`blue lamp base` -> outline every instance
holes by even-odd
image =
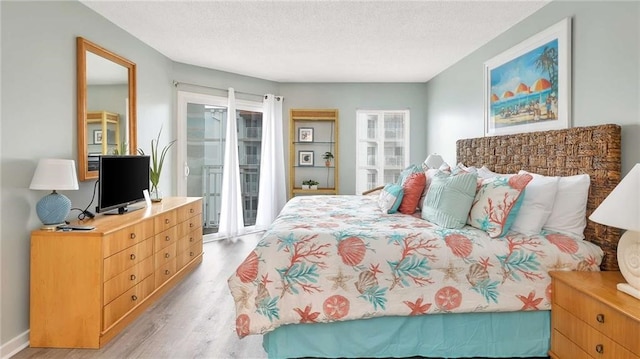
[[[52,193],[40,199],[36,205],[36,212],[38,217],[44,225],[42,229],[55,229],[56,226],[64,223],[71,209],[71,201],[65,196],[54,191]]]

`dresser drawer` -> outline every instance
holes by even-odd
[[[152,236],[154,228],[153,227],[153,221],[149,219],[128,227],[122,229],[105,236],[103,240],[103,258],[106,258],[147,238]]]
[[[554,332],[556,331],[562,334],[594,358],[605,359],[639,359],[639,357],[615,342],[610,338],[574,316],[568,311],[563,308],[555,306],[552,311],[552,320]]]
[[[144,279],[138,284],[125,292],[103,308],[104,321],[103,324],[103,330],[107,329],[125,315],[129,311],[141,303],[148,296],[154,291],[154,275],[150,275]]]
[[[127,269],[132,267],[153,254],[153,243],[151,238],[150,238],[139,243],[113,255],[105,259],[104,260],[104,277],[103,279],[105,282],[126,270]]]
[[[154,237],[155,245],[155,250],[156,252],[163,248],[168,246],[176,242],[178,238],[178,233],[177,235],[178,230],[176,226],[175,226],[161,232]]]
[[[203,201],[200,200],[196,201],[181,207],[177,210],[178,212],[178,222],[181,222],[186,220],[187,219],[192,217],[197,214],[201,214],[202,212],[202,202]]]
[[[195,230],[199,229],[200,232],[202,232],[202,218],[200,215],[196,215],[185,220],[179,223],[178,227],[179,229],[178,234],[181,238],[186,235]]]
[[[552,345],[551,357],[557,359],[591,359],[593,358],[586,353],[577,345],[561,333],[554,329],[551,334],[551,347]]]
[[[181,253],[183,252],[193,245],[198,242],[202,242],[202,230],[199,228],[182,237],[178,240],[177,253]]]
[[[585,322],[598,331],[607,335],[608,337],[613,338],[621,345],[640,356],[640,329],[640,323],[614,309],[609,306],[581,293],[572,287],[560,281],[556,281],[553,288],[554,302],[554,306],[559,305],[574,316]]]
[[[177,243],[175,242],[168,246],[156,252],[154,255],[155,268],[159,268],[161,267],[176,257],[176,249]]]
[[[174,275],[175,275],[176,271],[176,258],[173,258],[166,263],[162,266],[156,269],[155,274],[155,287],[158,288]]]
[[[103,304],[107,304],[122,294],[127,290],[141,282],[145,278],[152,274],[154,270],[153,256],[149,256],[141,262],[131,268],[126,270],[104,283],[104,295]]]
[[[161,214],[155,217],[154,219],[155,231],[158,232],[162,231],[174,226],[178,223],[177,216],[177,210],[173,210]]]
[[[177,270],[179,270],[199,255],[202,251],[202,242],[197,243],[190,247],[186,250],[177,254]]]

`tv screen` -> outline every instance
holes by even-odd
[[[120,156],[102,155],[99,160],[98,203],[96,211],[101,213],[117,209],[117,213],[121,214],[127,212],[127,205],[145,200],[143,191],[149,189],[150,160],[149,156]]]

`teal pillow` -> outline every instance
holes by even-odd
[[[424,173],[424,172],[421,167],[418,166],[414,164],[413,164],[401,171],[401,172],[397,183],[402,186],[403,186],[410,175],[416,173]]]
[[[476,174],[468,173],[464,173],[452,176],[442,173],[438,173],[433,178],[423,204],[422,214],[422,218],[441,227],[458,229],[465,226],[475,195],[477,184],[477,178]]]
[[[378,200],[378,204],[382,211],[389,214],[396,213],[402,201],[403,195],[403,187],[395,183],[391,183],[386,185],[380,193]]]

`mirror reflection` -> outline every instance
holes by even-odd
[[[77,45],[78,57],[78,149],[79,179],[84,180],[98,178],[98,171],[99,156],[105,154],[113,155],[134,154],[136,146],[135,89],[135,64],[99,46],[79,37]]]

